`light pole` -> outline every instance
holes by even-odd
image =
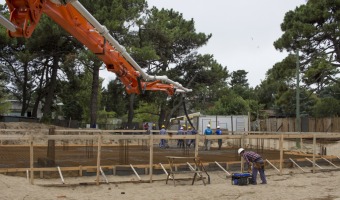
[[[301,128],[300,111],[300,87],[299,89],[300,77],[299,60],[299,52],[300,51],[296,50],[296,132],[301,132]],[[296,146],[299,147],[300,147],[300,143],[298,138],[296,141]]]

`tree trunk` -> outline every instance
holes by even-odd
[[[45,122],[50,122],[52,118],[52,110],[54,95],[57,83],[57,74],[59,67],[58,61],[59,63],[59,57],[54,57],[53,60],[52,71],[49,84],[47,86],[47,93],[43,109],[43,114],[42,121]]]
[[[29,98],[28,99],[28,94],[27,90],[29,89],[27,87],[28,83],[27,85],[28,79],[28,62],[25,62],[23,66],[24,74],[24,79],[22,83],[22,103],[21,116],[25,116],[25,114],[28,108]]]
[[[168,121],[164,118],[166,118],[166,108],[165,110],[164,106],[161,106],[159,115],[159,119],[158,124],[160,128],[163,124],[164,125],[167,127],[169,126],[169,121]]]
[[[36,118],[38,117],[37,114],[39,106],[40,101],[43,99],[43,84],[44,80],[43,78],[46,68],[46,64],[43,68],[43,70],[41,74],[39,85],[39,86],[36,90],[37,97],[36,97],[32,112],[32,117]]]
[[[134,115],[134,106],[135,94],[130,94],[129,103],[128,119],[128,122],[127,123],[129,128],[132,128],[132,122]]]
[[[99,75],[100,63],[95,62],[94,66],[93,67],[93,78],[91,95],[90,106],[90,124],[91,128],[96,128],[97,119],[98,101],[99,80]]]

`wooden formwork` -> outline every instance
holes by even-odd
[[[149,142],[149,144],[153,144],[161,139],[171,140],[182,139],[194,139],[197,141],[194,150],[194,156],[199,158],[198,143],[207,139],[213,140],[222,139],[226,140],[231,139],[240,141],[240,147],[246,148],[247,143],[244,142],[253,139],[277,139],[279,142],[279,147],[280,155],[278,161],[278,168],[281,175],[284,164],[283,153],[284,155],[283,141],[286,139],[312,139],[313,143],[313,154],[311,160],[313,163],[313,172],[315,172],[316,162],[318,155],[316,155],[316,140],[322,138],[340,139],[340,134],[338,133],[329,134],[319,133],[311,133],[305,134],[286,132],[282,132],[278,135],[277,132],[234,132],[234,135],[215,135],[207,136],[196,134],[198,135],[156,135],[150,134],[146,135],[124,135],[124,133],[138,133],[143,130],[111,130],[107,131],[99,130],[84,130],[79,129],[75,130],[54,130],[56,134],[44,135],[34,135],[31,131],[23,130],[25,134],[17,135],[8,135],[4,134],[0,136],[1,141],[9,140],[14,141],[25,141],[29,144],[30,164],[30,168],[20,169],[1,169],[0,172],[16,172],[25,171],[29,173],[30,182],[34,184],[34,172],[40,171],[78,171],[81,176],[83,169],[92,170],[96,173],[96,184],[99,184],[99,177],[102,170],[100,169],[114,169],[116,166],[102,166],[101,161],[101,151],[104,141],[121,140],[144,140]],[[62,167],[58,168],[35,168],[33,164],[34,144],[40,141],[50,141],[48,140],[60,141],[83,140],[90,140],[94,141],[94,147],[97,149],[96,154],[97,161],[96,166]],[[154,145],[149,145],[149,164],[144,165],[149,174],[149,181],[152,182],[153,170],[156,169],[157,164],[154,163]],[[0,133],[4,133],[9,130],[0,130]],[[15,130],[16,132],[20,132],[20,130]],[[90,135],[87,133],[93,133]]]

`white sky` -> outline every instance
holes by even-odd
[[[207,45],[198,50],[200,54],[213,54],[215,59],[229,70],[229,72],[242,69],[249,72],[247,77],[250,86],[254,87],[260,84],[261,80],[264,80],[266,71],[271,68],[274,64],[281,61],[288,54],[285,52],[279,52],[274,49],[273,42],[279,38],[282,33],[280,27],[286,12],[293,10],[298,6],[306,3],[306,0],[259,0],[255,1],[249,0],[208,0],[147,0],[150,7],[155,6],[159,8],[173,9],[183,14],[184,19],[194,19],[197,32],[202,32],[207,34],[212,33],[212,37],[209,41]],[[101,77],[105,78],[104,84],[106,84],[115,77],[113,73],[105,71],[100,72]],[[0,0],[0,4],[4,4],[5,0]]]
[[[149,7],[154,6],[161,8],[173,9],[182,13],[184,18],[189,19],[194,19],[197,32],[212,33],[212,37],[206,45],[198,51],[203,54],[213,54],[215,59],[221,64],[227,68],[230,72],[242,69],[249,72],[247,77],[251,88],[260,84],[261,80],[264,80],[266,71],[271,68],[275,63],[280,62],[283,58],[287,56],[286,52],[280,52],[275,50],[273,44],[282,34],[280,27],[286,12],[306,3],[306,0],[257,0],[255,1],[249,0],[170,0],[148,0]]]

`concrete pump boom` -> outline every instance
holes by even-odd
[[[179,83],[173,81],[166,76],[151,76],[144,72],[142,69],[126,51],[124,47],[119,44],[109,33],[106,27],[100,24],[82,5],[79,1],[75,0],[6,0],[10,13],[10,21],[0,15],[0,23],[8,29],[8,35],[11,37],[22,37],[29,38],[39,21],[43,13],[47,15],[95,54],[104,62],[108,71],[114,72],[125,86],[128,93],[133,93],[140,94],[143,90],[163,91],[172,96],[176,92],[186,93],[193,91],[184,87]],[[142,79],[146,81],[154,81],[152,82],[143,82]]]

